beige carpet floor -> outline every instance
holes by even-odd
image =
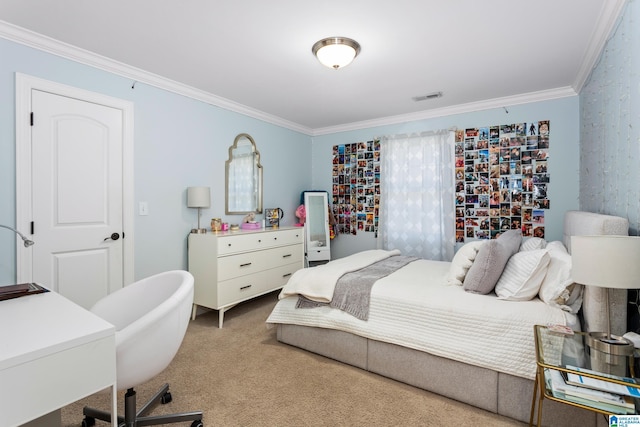
[[[268,328],[265,321],[277,300],[276,292],[236,306],[225,314],[224,328],[218,329],[217,312],[213,311],[200,315],[190,324],[181,349],[170,366],[154,379],[136,388],[139,403],[142,403],[167,381],[170,385],[173,401],[156,409],[153,414],[198,410],[204,410],[204,427],[223,426],[509,426],[523,426],[519,422],[374,374],[277,342],[275,328]],[[109,409],[110,393],[97,393],[62,409],[62,426],[80,426],[82,419],[82,407],[86,405],[104,409]],[[118,398],[119,410],[122,410],[122,392]],[[97,426],[107,426],[98,420]],[[182,423],[177,425],[187,426],[191,423]]]

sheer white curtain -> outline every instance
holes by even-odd
[[[412,255],[428,259],[449,261],[453,258],[455,241],[454,210],[454,132],[447,130],[432,132],[425,132],[418,134],[387,136],[381,139],[380,154],[380,201],[378,246],[385,249],[398,249],[405,255]]]

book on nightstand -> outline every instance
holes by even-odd
[[[580,375],[572,373],[566,373],[566,382],[569,384],[580,386],[612,393],[630,396],[636,398],[640,398],[640,389],[635,387],[623,385]],[[591,374],[596,374],[605,377],[611,378],[632,384],[637,384],[633,378],[616,376],[567,365],[567,368],[579,372],[583,372]]]
[[[554,397],[575,403],[595,408],[604,411],[619,414],[635,414],[635,405],[634,401],[631,397],[570,384],[565,381],[563,374],[559,371],[548,368],[545,372],[545,380]]]

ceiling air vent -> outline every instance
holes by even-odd
[[[420,96],[416,96],[411,99],[416,102],[422,101],[439,98],[443,96],[442,92],[437,92],[429,94]]]

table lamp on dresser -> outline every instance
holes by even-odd
[[[187,206],[190,208],[198,208],[198,224],[197,228],[191,230],[191,233],[195,233],[202,234],[207,232],[207,228],[201,228],[200,225],[201,208],[209,208],[211,202],[210,191],[210,187],[197,186],[199,187],[188,187],[187,192]]]
[[[611,323],[609,299],[609,293],[611,289],[633,289],[640,288],[640,237],[632,236],[604,235],[595,236],[571,236],[572,277],[575,282],[587,286],[592,286],[604,288],[604,304],[606,313],[607,331],[588,331],[587,344],[590,352],[591,368],[597,371],[620,376],[627,376],[627,364],[634,352],[633,342],[611,333]]]

